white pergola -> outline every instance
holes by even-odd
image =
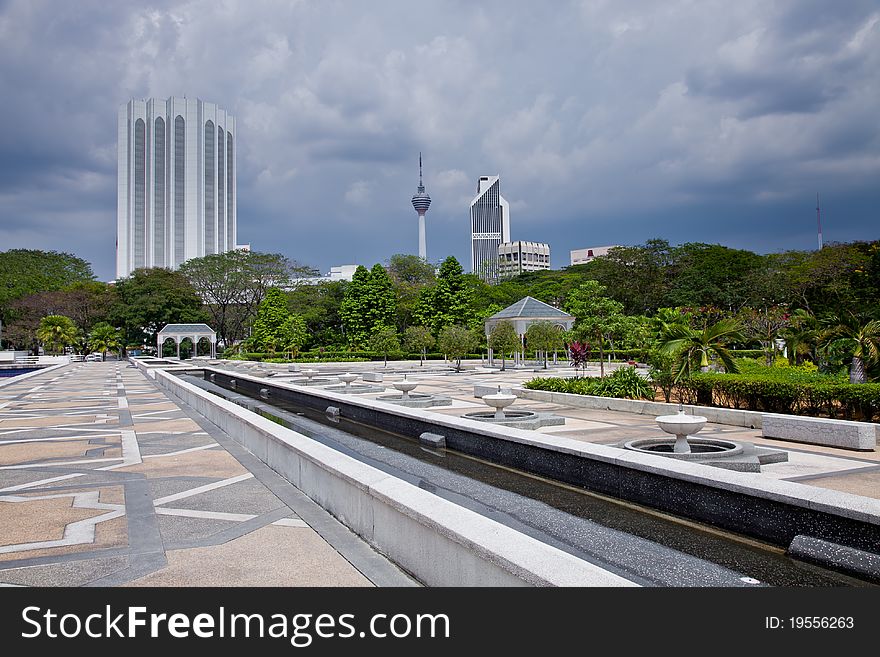
[[[486,319],[484,323],[485,333],[488,338],[496,324],[502,321],[510,321],[520,339],[523,351],[525,336],[529,326],[535,323],[544,321],[552,323],[561,330],[570,330],[574,325],[575,317],[532,297],[528,296]],[[489,362],[490,366],[494,364],[494,353],[490,347],[489,352]],[[515,353],[515,362],[522,362],[524,355]]]
[[[177,350],[177,358],[180,359],[180,345],[183,340],[188,338],[192,341],[193,347],[193,353],[197,354],[197,347],[198,343],[201,339],[206,338],[210,341],[211,347],[211,358],[216,358],[216,332],[205,324],[202,323],[198,324],[168,324],[159,331],[157,338],[157,356],[162,357],[162,346],[167,339],[174,339]]]

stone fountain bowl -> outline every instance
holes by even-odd
[[[407,393],[413,390],[418,386],[418,382],[409,381],[403,380],[405,381],[397,381],[392,384],[394,388],[404,393]]]
[[[489,395],[485,395],[481,398],[486,404],[491,406],[498,410],[505,408],[515,402],[517,398],[515,395],[504,393],[494,393]]]
[[[656,421],[662,430],[673,435],[690,435],[695,434],[705,427],[707,421],[707,417],[686,415],[681,411],[677,414],[656,417]]]
[[[359,375],[352,373],[348,373],[344,374],[338,375],[338,379],[343,382],[349,384],[357,380]]]

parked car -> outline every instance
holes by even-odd
[[[87,355],[84,359],[86,362],[95,361],[102,361],[103,359],[102,354],[100,353],[94,352],[96,353],[91,353]]]

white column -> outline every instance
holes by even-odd
[[[423,213],[419,215],[419,257],[424,260],[427,260],[426,239],[426,231],[425,216]]]

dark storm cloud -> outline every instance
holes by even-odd
[[[114,262],[117,110],[130,97],[198,96],[231,111],[238,119],[238,205],[240,240],[325,269],[344,262],[375,263],[416,246],[416,221],[408,200],[417,183],[418,151],[425,152],[425,182],[434,200],[428,215],[428,256],[468,258],[467,207],[478,175],[499,174],[512,210],[513,238],[551,241],[554,266],[565,265],[571,248],[610,243],[638,243],[655,236],[709,242],[723,240],[757,249],[810,248],[811,200],[819,189],[829,201],[829,229],[840,240],[879,237],[875,208],[880,202],[880,130],[875,115],[880,99],[880,9],[875,2],[628,2],[573,1],[546,6],[524,1],[416,3],[394,0],[365,4],[338,0],[111,3],[0,0],[0,249],[23,247],[67,249],[91,260],[102,279],[112,276]]]

